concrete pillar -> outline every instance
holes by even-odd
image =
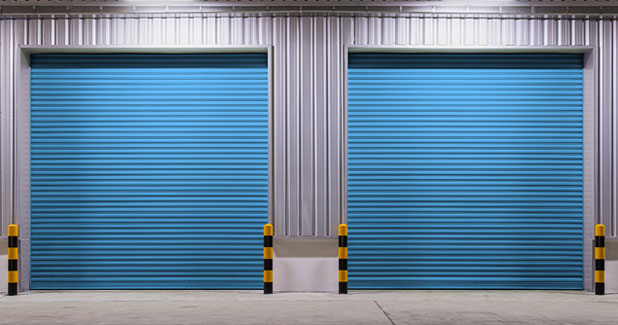
[[[7,291],[7,287],[8,283],[7,281],[8,277],[8,260],[7,249],[8,245],[6,239],[0,239],[0,295],[4,295]]]
[[[338,254],[337,250],[338,246],[337,239],[276,239],[274,241],[274,277],[273,286],[275,292],[332,292],[334,293],[338,291]]]
[[[605,276],[605,290],[606,294],[618,293],[618,239],[612,239],[606,238],[606,262],[605,269],[606,267]]]

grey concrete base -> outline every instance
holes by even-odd
[[[4,238],[5,239],[0,239],[0,294],[5,294],[8,290],[8,260],[8,240]]]
[[[331,239],[276,239],[274,241],[274,274],[273,287],[275,292],[338,292],[338,241]]]
[[[606,260],[606,287],[605,289],[607,294],[614,294],[618,293],[618,260]]]
[[[150,325],[163,324],[368,324],[376,325],[429,324],[615,324],[618,318],[618,295],[597,296],[583,292],[555,291],[353,291],[348,295],[321,293],[288,293],[264,295],[257,291],[32,291],[15,297],[0,297],[0,324],[146,324]]]
[[[6,293],[8,289],[7,287],[8,285],[8,255],[4,255],[0,254],[0,294]]]
[[[606,285],[606,293],[618,293],[618,239],[611,239],[607,238],[606,241],[606,273],[605,271],[606,279],[605,278]]]

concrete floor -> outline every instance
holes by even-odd
[[[266,324],[270,325],[287,324],[369,324],[373,325],[414,324],[618,324],[618,295],[595,296],[589,293],[566,291],[355,291],[347,295],[320,293],[282,293],[266,296],[257,291],[33,291],[14,297],[0,297],[0,324],[149,324]]]

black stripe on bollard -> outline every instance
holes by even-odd
[[[273,270],[273,260],[271,259],[264,259],[264,270],[271,271]]]

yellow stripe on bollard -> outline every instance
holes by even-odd
[[[595,247],[595,259],[605,259],[606,257],[605,252],[605,248],[603,247]]]
[[[8,259],[11,260],[17,260],[18,258],[18,248],[15,248],[12,247],[8,248]]]
[[[274,232],[273,231],[273,226],[270,224],[266,224],[264,227],[264,236],[273,236]]]
[[[340,224],[338,227],[338,235],[341,236],[347,236],[348,234],[348,228],[346,224]]]
[[[338,253],[339,259],[347,259],[348,257],[348,248],[346,247],[339,247],[338,249]]]
[[[340,270],[338,276],[339,282],[347,282],[348,280],[348,271]]]
[[[8,282],[11,283],[17,283],[18,281],[18,271],[9,271],[8,274]]]
[[[14,224],[8,226],[8,236],[13,237],[18,237],[19,233],[18,228],[18,226]]]
[[[264,259],[273,259],[273,255],[274,255],[273,251],[273,247],[264,247]]]
[[[264,271],[264,282],[267,282],[272,283],[273,281],[273,271]]]

